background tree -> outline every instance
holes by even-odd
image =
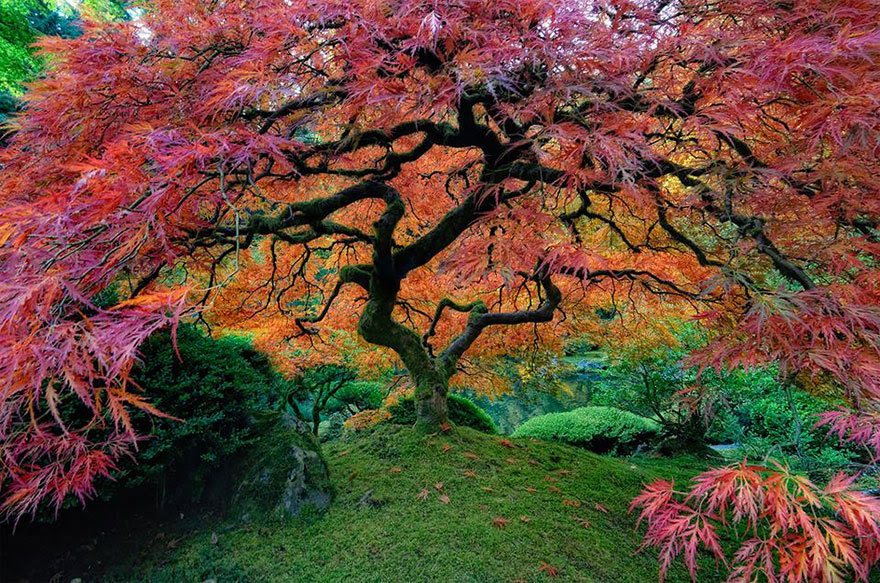
[[[377,2],[264,0],[252,6],[196,0],[156,0],[142,22],[89,24],[78,39],[41,41],[58,59],[57,68],[34,85],[13,146],[3,153],[0,309],[0,436],[6,511],[22,513],[47,496],[88,495],[93,475],[106,473],[133,437],[126,410],[150,405],[126,383],[142,339],[195,308],[207,322],[248,332],[280,359],[312,359],[319,325],[333,340],[385,347],[411,376],[420,425],[434,428],[447,422],[446,398],[452,378],[475,359],[537,344],[552,350],[611,304],[620,315],[637,319],[644,304],[697,313],[721,335],[697,360],[716,367],[777,361],[784,374],[804,369],[829,373],[854,407],[871,408],[880,396],[877,218],[880,212],[876,97],[880,7],[868,0],[723,1],[530,0]],[[88,426],[65,427],[54,405],[62,392],[71,392],[95,413]],[[96,309],[90,300],[112,281],[127,285],[129,297],[110,309]]]
[[[337,396],[342,389],[356,380],[357,374],[353,369],[338,365],[321,365],[306,370],[292,381],[292,387],[287,396],[287,401],[297,417],[307,423],[311,424],[312,432],[317,436],[322,414],[328,409],[332,399]],[[308,401],[310,412],[306,415],[304,401]]]

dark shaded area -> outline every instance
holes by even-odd
[[[43,583],[49,581],[69,581],[80,576],[86,582],[90,576],[99,573],[118,556],[160,552],[164,549],[173,550],[177,541],[188,532],[209,528],[223,515],[209,503],[157,506],[154,488],[145,485],[114,497],[112,501],[92,501],[85,507],[68,508],[60,512],[56,522],[29,522],[25,518],[15,527],[9,524],[0,524],[0,580],[4,583]]]

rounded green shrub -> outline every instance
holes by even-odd
[[[466,426],[490,434],[498,434],[497,428],[488,414],[471,400],[461,396],[452,394],[448,396],[448,413],[449,419],[454,425]],[[411,396],[400,400],[395,404],[387,408],[392,417],[388,421],[393,424],[406,425],[413,425],[416,421],[415,401]]]
[[[556,441],[585,448],[598,453],[610,453],[620,455],[626,455],[634,452],[639,445],[652,442],[659,436],[660,428],[656,422],[616,408],[596,406],[580,408],[565,412],[541,415],[528,420],[513,432],[513,437],[525,437]]]

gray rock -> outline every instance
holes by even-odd
[[[317,441],[304,423],[294,417],[273,415],[262,421],[266,428],[244,459],[233,498],[232,509],[233,515],[243,520],[249,520],[260,516],[278,519],[288,519],[298,516],[306,510],[321,512],[329,506],[333,493],[326,464]]]

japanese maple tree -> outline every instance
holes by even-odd
[[[48,496],[84,495],[133,439],[126,411],[149,404],[126,380],[140,342],[155,329],[175,322],[190,309],[212,325],[247,331],[285,366],[356,346],[364,358],[399,358],[412,379],[420,424],[433,428],[446,422],[446,395],[457,374],[485,357],[532,345],[557,348],[568,335],[589,330],[599,307],[636,319],[644,306],[700,315],[720,339],[695,360],[706,367],[777,362],[784,371],[815,371],[835,379],[851,406],[870,413],[880,395],[878,244],[878,125],[880,6],[871,0],[455,0],[451,1],[259,0],[247,3],[153,0],[136,22],[88,24],[81,38],[41,42],[56,57],[53,69],[31,88],[14,143],[4,153],[0,199],[0,450],[6,511],[20,514]],[[85,427],[67,427],[59,403],[73,400],[94,412]],[[127,299],[109,308],[94,299],[113,283]]]

